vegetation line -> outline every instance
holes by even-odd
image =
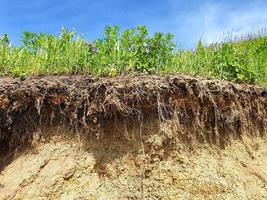
[[[58,36],[40,33],[23,32],[21,36],[21,43],[17,46],[12,46],[7,34],[3,34],[0,39],[0,76],[21,76],[82,73],[100,76],[114,76],[133,72],[148,73],[186,73],[211,77],[238,82],[265,84],[267,83],[267,37],[265,33],[256,34],[252,37],[248,36],[239,40],[230,40],[223,42],[204,46],[200,40],[194,50],[177,50],[172,34],[157,33],[149,35],[146,26],[139,26],[135,28],[121,31],[118,26],[107,26],[104,31],[103,36],[91,42],[89,42],[80,35],[63,28]]]

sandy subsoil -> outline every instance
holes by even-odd
[[[11,78],[0,78],[0,199],[116,199],[251,199],[267,199],[267,145],[267,88],[250,85],[238,85],[226,81],[208,80],[193,77],[173,75],[143,75],[123,76],[112,78],[100,78],[88,76],[75,75],[71,76],[29,77],[25,79]]]
[[[257,200],[267,199],[267,140],[260,138],[245,138],[241,141],[234,141],[224,149],[218,149],[218,147],[201,144],[190,150],[182,144],[177,143],[171,150],[163,148],[164,139],[160,134],[156,134],[143,141],[145,146],[138,141],[133,141],[121,136],[110,136],[104,137],[100,140],[91,140],[59,135],[51,137],[45,141],[40,142],[33,148],[25,152],[2,171],[0,175],[0,199],[100,199],[216,199],[238,199],[242,200],[249,199]],[[145,150],[149,142],[154,146],[149,150]]]

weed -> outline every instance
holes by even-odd
[[[251,35],[246,39],[222,42],[206,46],[200,41],[197,44],[195,50],[177,50],[173,40],[173,35],[169,33],[165,34],[161,33],[148,34],[148,29],[144,26],[139,26],[135,28],[121,31],[118,26],[106,26],[103,36],[91,42],[86,41],[83,37],[65,28],[63,28],[58,36],[48,34],[27,32],[23,32],[21,36],[21,43],[17,46],[11,46],[8,34],[3,34],[0,39],[0,76],[23,76],[45,74],[64,74],[87,73],[102,76],[117,76],[115,75],[134,72],[147,73],[173,73],[180,72],[214,77],[237,82],[258,83],[267,83],[267,36],[262,34],[251,37]]]

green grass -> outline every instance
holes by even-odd
[[[200,40],[194,50],[177,50],[176,46],[173,41],[173,35],[169,34],[157,33],[153,35],[149,35],[146,26],[139,26],[136,28],[120,31],[118,26],[107,26],[104,31],[103,36],[89,43],[80,35],[63,28],[58,36],[39,33],[23,32],[21,36],[21,43],[17,46],[10,45],[9,38],[6,34],[2,35],[0,39],[0,76],[22,76],[58,74],[73,74],[78,73],[93,74],[99,76],[114,76],[133,72],[148,73],[184,73],[211,77],[238,82],[265,84],[267,83],[267,36],[263,34],[257,34],[233,41],[227,41],[210,45],[203,45]]]

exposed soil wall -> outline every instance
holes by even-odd
[[[244,137],[242,142],[237,140],[223,149],[213,148],[207,145],[191,150],[182,149],[183,145],[174,139],[175,134],[165,131],[177,143],[172,146],[167,143],[166,136],[151,132],[149,138],[143,138],[145,152],[142,151],[140,140],[130,140],[122,136],[117,135],[115,131],[99,140],[91,140],[79,138],[62,130],[57,135],[43,142],[39,142],[34,149],[23,154],[6,167],[0,174],[0,200],[10,199],[19,200],[25,199],[42,200],[66,199],[75,200],[79,199],[84,200],[125,200],[129,199],[168,200],[190,199],[195,200],[220,200],[224,199],[243,200],[260,200],[267,199],[267,140],[257,137],[252,139]]]
[[[143,128],[143,133],[153,123],[154,130],[161,131],[161,122],[168,120],[175,119],[176,123],[172,125],[172,130],[177,132],[180,141],[184,141],[189,146],[194,141],[215,144],[222,148],[229,142],[230,138],[242,139],[243,135],[265,136],[267,127],[267,88],[263,88],[249,85],[239,85],[223,81],[205,80],[184,76],[167,75],[163,76],[150,75],[130,76],[124,76],[113,78],[97,78],[90,76],[58,76],[27,78],[23,80],[18,78],[0,78],[0,167],[5,166],[11,159],[6,155],[11,155],[14,150],[24,146],[33,138],[33,134],[45,128],[60,126],[65,126],[75,131],[94,137],[100,137],[104,134],[109,134],[118,123],[124,125],[117,131],[126,131]]]
[[[124,76],[113,78],[102,78],[77,75],[73,76],[57,76],[28,78],[24,79],[14,78],[0,78],[0,199],[243,199],[267,199],[266,141],[267,125],[267,88],[248,85],[239,85],[228,82],[173,75],[154,75]]]

